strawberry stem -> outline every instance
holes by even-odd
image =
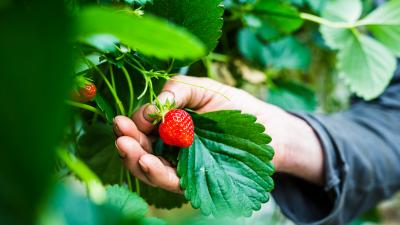
[[[69,100],[67,100],[66,103],[71,106],[82,109],[92,112],[98,115],[99,115],[105,119],[106,119],[106,117],[101,111],[94,107],[86,104]]]

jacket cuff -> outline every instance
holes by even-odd
[[[324,175],[325,181],[323,187],[316,185],[290,175],[281,173],[277,173],[274,178],[276,187],[272,194],[284,214],[290,219],[297,224],[311,225],[322,224],[340,224],[340,221],[337,221],[337,216],[340,203],[341,205],[345,176],[346,176],[347,166],[344,162],[343,157],[335,145],[335,143],[329,133],[320,121],[317,116],[310,114],[293,114],[308,123],[313,129],[319,139],[324,151]]]

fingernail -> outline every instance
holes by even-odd
[[[157,111],[156,107],[153,105],[149,104],[143,111],[143,116],[147,121],[152,122],[154,121],[154,117],[153,119],[150,115],[156,113]]]
[[[149,169],[146,163],[141,159],[138,161],[140,165],[142,170],[144,173],[148,173],[149,171]]]
[[[119,157],[123,159],[126,158],[126,153],[120,150],[118,146],[117,141],[115,141],[115,146],[117,150],[119,155],[121,156]]]
[[[114,123],[113,130],[114,133],[116,137],[118,137],[122,136],[122,134],[119,128],[118,129],[118,125]]]

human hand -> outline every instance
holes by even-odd
[[[177,76],[167,82],[158,98],[163,104],[167,99],[171,102],[175,101],[178,108],[190,108],[200,113],[221,110],[229,110],[236,109],[256,116],[258,122],[266,126],[266,132],[273,138],[271,144],[275,151],[273,162],[278,172],[285,172],[318,184],[322,184],[323,164],[323,155],[319,141],[311,127],[301,119],[288,113],[277,107],[259,100],[242,90],[227,86],[207,78],[198,78],[186,76]],[[114,129],[117,136],[116,145],[125,165],[133,175],[148,184],[174,192],[180,193],[179,178],[176,173],[176,169],[170,165],[168,161],[152,154],[152,143],[155,138],[154,130],[156,126],[152,124],[149,114],[155,113],[156,108],[149,104],[142,107],[134,114],[132,119],[118,115],[114,120]]]

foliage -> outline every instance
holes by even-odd
[[[91,224],[164,224],[160,219],[144,216],[148,211],[147,203],[162,208],[180,207],[188,201],[205,215],[237,217],[250,215],[269,199],[269,193],[273,187],[272,175],[275,170],[271,163],[274,151],[268,144],[271,140],[254,116],[235,111],[222,111],[200,114],[192,113],[195,125],[195,143],[187,149],[172,149],[159,141],[154,144],[154,152],[176,165],[184,195],[174,194],[147,185],[134,178],[123,166],[115,148],[111,123],[115,115],[131,116],[136,109],[146,103],[154,103],[161,86],[178,72],[190,71],[192,75],[209,76],[256,94],[262,99],[288,110],[301,111],[335,111],[344,107],[349,96],[337,93],[342,87],[341,80],[347,85],[349,92],[370,101],[382,93],[392,78],[396,65],[395,56],[400,57],[400,0],[392,0],[377,8],[370,1],[267,0],[128,0],[122,1],[66,0],[53,2],[19,3],[4,0],[0,3],[2,35],[0,39],[1,82],[5,84],[2,90],[2,118],[6,118],[2,131],[5,151],[1,152],[0,181],[7,184],[0,189],[0,199],[6,211],[0,213],[0,220],[6,224]],[[85,103],[67,100],[78,79],[82,77],[95,83],[99,92],[93,102]],[[62,181],[52,186],[52,172],[55,168]],[[71,177],[79,178],[71,184]],[[69,114],[66,105],[70,106]]]
[[[253,211],[261,209],[261,204],[269,200],[268,192],[273,189],[273,182],[271,176],[275,169],[270,162],[274,153],[271,147],[267,145],[271,139],[264,133],[265,129],[262,125],[255,123],[256,119],[254,116],[242,114],[238,111],[218,111],[201,114],[193,114],[195,129],[195,139],[193,145],[180,152],[177,170],[181,179],[180,183],[186,197],[191,203],[194,208],[200,208],[203,214],[217,216],[226,215],[231,217],[250,216]]]

